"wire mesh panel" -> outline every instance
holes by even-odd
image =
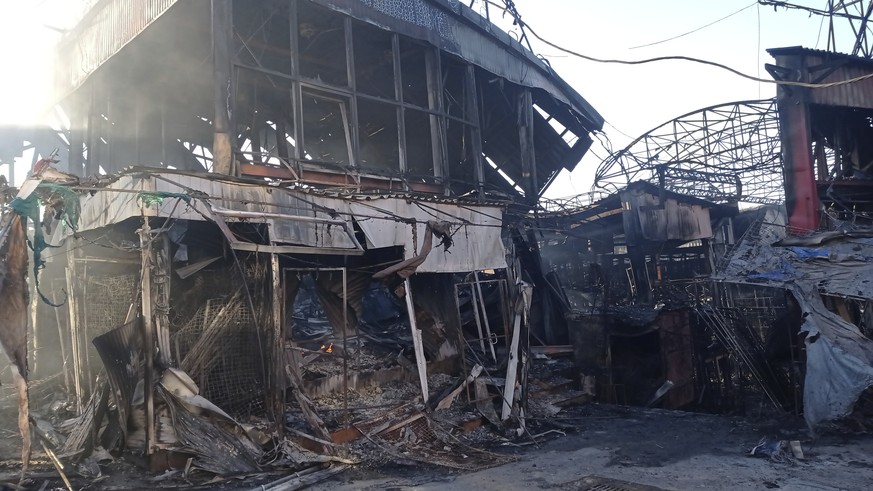
[[[265,411],[265,352],[267,341],[257,327],[251,310],[239,295],[229,298],[220,298],[207,300],[194,315],[172,338],[171,344],[181,362],[181,366],[197,383],[203,396],[235,417],[262,416]]]
[[[93,338],[123,324],[131,305],[135,298],[139,284],[138,276],[131,274],[123,274],[121,275],[91,275],[87,277],[86,288],[87,301],[83,305],[85,325],[89,340]]]
[[[77,268],[84,287],[78,292],[78,328],[72,335],[78,334],[77,341],[81,355],[80,369],[85,390],[83,397],[89,397],[93,384],[102,367],[102,363],[98,354],[91,341],[95,338],[123,324],[132,304],[136,299],[139,286],[139,278],[135,273],[121,272],[102,272],[96,268],[89,267],[85,261]]]

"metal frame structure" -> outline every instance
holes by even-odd
[[[866,58],[873,58],[873,47],[868,39],[868,35],[873,35],[873,28],[870,24],[870,18],[873,13],[873,0],[828,0],[826,10],[792,3],[774,0],[758,0],[759,4],[763,5],[804,10],[812,14],[827,17],[828,23],[827,51],[837,52],[835,20],[841,19],[848,22],[854,36],[853,48],[849,54]],[[844,21],[841,25],[846,26]]]
[[[697,110],[667,122],[642,135],[625,148],[611,155],[600,164],[595,176],[594,187],[610,193],[615,192],[634,181],[651,181],[670,191],[718,202],[742,202],[764,204],[779,204],[784,198],[779,122],[775,99],[766,99],[728,103]]]

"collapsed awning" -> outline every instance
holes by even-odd
[[[811,429],[822,422],[835,420],[847,416],[864,390],[873,385],[873,341],[862,334],[858,327],[825,307],[821,294],[867,299],[873,299],[873,285],[869,280],[873,275],[873,239],[862,237],[838,237],[831,234],[828,241],[816,240],[815,236],[797,245],[777,245],[776,241],[785,236],[785,225],[765,223],[754,240],[746,239],[738,246],[725,270],[719,274],[717,279],[727,282],[781,287],[791,292],[803,312],[804,319],[799,329],[806,334],[806,366],[804,386],[804,416]]]
[[[145,216],[216,222],[234,249],[287,254],[361,254],[365,248],[403,247],[405,260],[413,257],[424,239],[427,221],[437,220],[450,223],[452,247],[433,250],[418,272],[458,272],[505,268],[505,252],[501,238],[503,210],[499,205],[470,203],[445,199],[396,194],[378,196],[323,192],[310,189],[289,188],[229,178],[173,172],[123,174],[106,185],[91,188],[80,197],[79,232],[103,228],[134,217]],[[233,223],[262,223],[267,229],[269,238],[263,243],[246,242],[233,235]],[[67,227],[56,228],[52,243],[58,244],[74,233]],[[355,235],[356,230],[362,231],[367,243],[361,245]]]

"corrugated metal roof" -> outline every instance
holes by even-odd
[[[270,240],[311,248],[313,253],[323,253],[318,250],[332,248],[332,255],[354,250],[349,237],[332,222],[342,221],[350,231],[354,220],[363,231],[370,247],[402,246],[406,260],[416,255],[424,236],[426,223],[432,220],[450,222],[454,244],[447,250],[433,250],[418,272],[462,272],[506,267],[502,240],[503,208],[499,206],[448,200],[428,200],[423,197],[397,193],[370,195],[320,192],[312,189],[281,187],[218,175],[157,171],[146,172],[131,171],[105,179],[93,186],[85,185],[75,187],[88,189],[80,198],[79,232],[99,229],[142,216],[204,221],[212,214],[234,216],[233,212],[248,212],[245,221],[263,223],[268,227]],[[160,202],[146,206],[140,199],[140,193],[182,193],[195,198],[188,205],[174,194]],[[69,227],[57,227],[51,243],[58,244],[74,233]]]
[[[768,52],[776,58],[777,64],[786,68],[803,67],[800,81],[823,84],[848,80],[873,73],[873,60],[867,58],[845,54],[799,47],[769,49]],[[823,88],[813,88],[806,91],[803,96],[809,103],[824,105],[873,109],[873,77],[852,83]]]

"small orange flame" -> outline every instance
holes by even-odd
[[[321,344],[320,350],[321,350],[327,353],[332,353],[333,343],[330,343],[329,347],[323,344],[322,346]]]

